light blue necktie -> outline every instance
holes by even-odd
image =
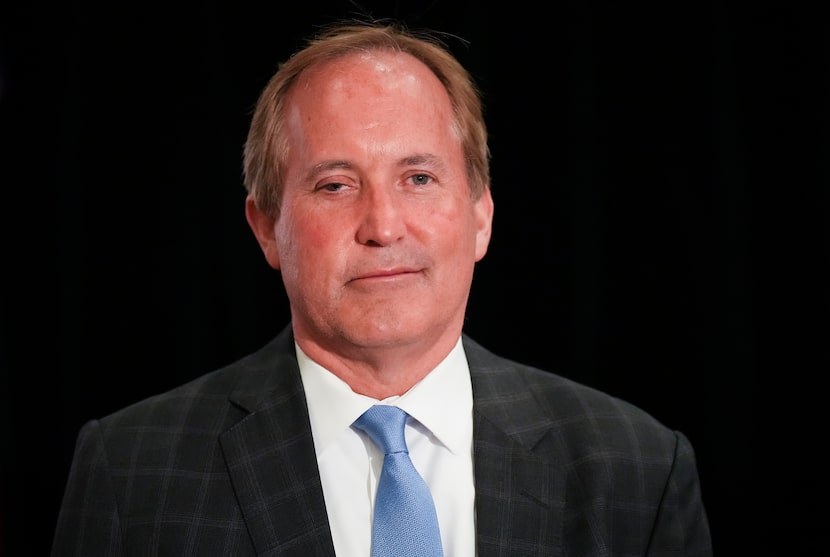
[[[384,454],[383,464],[374,505],[374,518],[372,528],[371,557],[441,557],[443,553],[436,510],[428,487],[414,466],[410,458],[404,435],[405,424],[408,414],[399,408],[385,405],[374,405],[354,422],[355,426],[367,433]]]

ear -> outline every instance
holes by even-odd
[[[480,261],[486,254],[491,236],[494,205],[490,189],[488,186],[474,203],[474,216],[476,227],[476,261]]]
[[[260,210],[251,196],[247,196],[245,204],[245,212],[247,221],[257,240],[262,250],[266,260],[271,267],[278,270],[280,266],[279,250],[275,235],[275,219],[267,215]]]

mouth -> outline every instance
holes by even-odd
[[[422,269],[411,267],[398,267],[389,269],[377,269],[364,272],[349,280],[349,283],[374,282],[391,282],[402,279],[405,279],[420,273]]]

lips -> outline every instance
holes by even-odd
[[[422,268],[412,267],[395,267],[397,268],[371,270],[359,273],[359,275],[350,280],[350,282],[360,280],[370,280],[375,279],[379,280],[404,276],[420,272]]]

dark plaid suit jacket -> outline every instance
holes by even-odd
[[[255,354],[183,386],[86,424],[80,432],[54,537],[52,556],[333,556],[334,552],[291,330],[287,329]],[[687,439],[631,405],[561,377],[497,357],[465,336],[474,394],[474,449],[478,556],[711,556],[710,536],[693,451]]]

